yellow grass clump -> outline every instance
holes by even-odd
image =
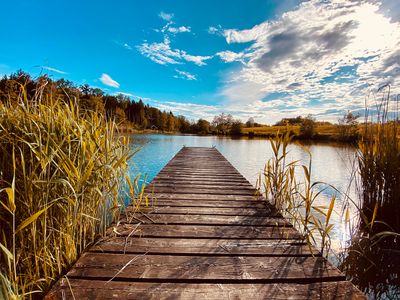
[[[120,192],[128,161],[132,153],[125,138],[116,134],[116,125],[95,112],[79,110],[77,98],[67,103],[47,96],[38,91],[34,99],[28,99],[22,86],[18,99],[11,99],[10,103],[0,103],[0,298],[9,299],[42,297],[51,284],[61,275],[96,238],[104,234],[107,225],[118,217],[124,205]]]

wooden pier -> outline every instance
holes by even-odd
[[[255,188],[214,148],[192,148],[184,147],[162,170],[145,189],[155,206],[144,212],[126,216],[117,227],[109,230],[108,236],[83,254],[66,276],[57,282],[46,298],[53,299],[253,299],[365,299],[364,295],[353,285],[345,280],[345,276],[314,249],[310,249],[302,240],[300,235],[274,208],[255,196]]]

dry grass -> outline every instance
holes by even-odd
[[[271,126],[251,127],[243,128],[242,130],[244,134],[248,134],[252,131],[255,135],[264,136],[275,136],[278,132],[283,133],[289,131],[296,135],[300,135],[300,125],[290,125],[288,126]],[[340,135],[340,126],[335,124],[317,124],[315,127],[315,134],[321,136],[330,137],[334,139],[339,139]],[[358,132],[362,134],[362,126],[358,124]]]
[[[290,218],[293,224],[303,235],[309,245],[319,246],[321,252],[327,254],[330,248],[330,234],[334,226],[330,221],[335,208],[336,195],[333,195],[329,204],[325,206],[318,203],[318,198],[321,192],[321,182],[311,182],[312,162],[312,158],[309,152],[310,158],[308,165],[304,165],[297,161],[287,161],[288,147],[291,141],[291,137],[288,130],[285,135],[278,135],[270,141],[274,156],[267,163],[264,170],[263,177],[260,177],[257,185],[262,188],[266,198],[286,217]],[[296,176],[296,170],[301,169],[303,176]]]
[[[23,86],[18,99],[12,99],[14,104],[0,103],[0,281],[0,298],[9,299],[40,297],[49,287],[78,257],[98,237],[103,235],[108,224],[119,217],[124,205],[120,192],[127,167],[127,161],[132,154],[128,147],[128,142],[124,137],[116,135],[116,125],[94,112],[80,111],[74,100],[69,103],[64,103],[43,95],[38,91],[34,99],[27,99]]]

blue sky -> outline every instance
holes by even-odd
[[[163,109],[195,119],[201,117],[209,119],[223,110],[245,121],[251,116],[261,123],[273,123],[284,117],[312,114],[319,119],[334,121],[347,110],[359,111],[363,109],[365,97],[382,83],[390,83],[396,91],[400,78],[400,9],[395,0],[377,1],[312,0],[232,1],[106,1],[23,1],[2,3],[0,62],[0,76],[22,69],[36,76],[44,72],[57,79],[63,77],[79,84],[87,83],[113,94],[121,92]]]

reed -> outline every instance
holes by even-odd
[[[398,103],[399,97],[391,97],[390,92],[390,86],[385,86],[380,89],[382,96],[377,100],[376,107],[377,114],[375,116],[366,114],[363,137],[359,143],[358,160],[360,179],[359,189],[362,202],[362,210],[365,217],[361,220],[364,227],[374,234],[384,231],[392,231],[400,234],[400,138],[399,140],[400,129]],[[369,220],[376,220],[375,224],[367,221]],[[397,236],[393,236],[395,242]]]
[[[257,185],[260,191],[261,186],[266,199],[270,202],[286,217],[290,219],[293,224],[302,234],[309,245],[318,245],[322,253],[328,254],[330,247],[330,233],[333,229],[333,225],[330,220],[335,208],[336,195],[332,196],[329,205],[325,206],[319,204],[318,198],[324,188],[321,182],[315,182],[311,181],[312,163],[311,153],[309,152],[310,157],[308,165],[301,164],[299,161],[287,161],[287,157],[289,152],[288,148],[292,138],[288,129],[285,135],[277,134],[275,138],[270,140],[270,144],[273,151],[273,157],[267,163],[264,169],[263,178],[259,179]]]
[[[359,206],[360,218],[353,230],[351,241],[347,249],[347,254],[340,266],[359,288],[368,294],[370,298],[378,299],[382,298],[395,299],[400,297],[400,210],[400,130],[398,102],[400,96],[394,97],[390,95],[390,86],[385,86],[378,90],[378,96],[374,95],[375,105],[373,113],[367,109],[362,137],[357,154],[358,162],[359,182],[357,182],[357,189],[359,193],[360,202]]]
[[[110,222],[117,220],[125,206],[123,197],[120,193],[127,169],[127,161],[132,155],[126,138],[117,134],[116,125],[96,112],[81,110],[78,106],[79,99],[70,99],[69,103],[54,98],[50,95],[43,93],[44,86],[38,89],[33,98],[28,98],[23,85],[16,99],[11,99],[9,103],[0,103],[0,278],[0,299],[39,298],[47,291],[52,283],[63,274],[87,247],[105,233],[106,228]]]

